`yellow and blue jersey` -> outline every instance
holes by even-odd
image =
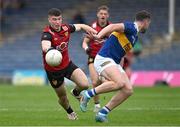
[[[116,32],[112,32],[112,33],[108,39],[106,41],[103,46],[98,53],[98,55],[105,57],[107,57],[112,58],[118,65],[120,62],[122,57],[129,51],[133,48],[138,38],[138,30],[137,25],[133,22],[124,22],[124,32],[122,33]]]

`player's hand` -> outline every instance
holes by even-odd
[[[54,49],[56,48],[51,47],[47,49],[46,53],[53,49]]]
[[[88,33],[87,32],[86,37],[92,40],[99,40],[99,38],[97,34],[92,33]]]
[[[94,40],[100,40],[99,36],[97,34],[93,34],[91,35]]]
[[[84,49],[87,55],[89,55],[90,51],[90,49],[91,48],[88,47],[84,48]]]
[[[98,38],[100,37],[96,34],[93,34],[91,33],[89,34],[84,35],[88,38],[92,40],[94,40],[98,43],[102,43],[106,40],[104,39]]]
[[[84,35],[91,40],[95,40],[94,35],[98,35],[96,33],[88,32]]]
[[[86,36],[91,39],[92,39],[92,35],[95,34],[99,33],[94,29],[90,27],[91,28],[87,30],[86,33],[87,33]]]
[[[94,29],[92,28],[88,30],[87,33],[91,35],[92,34],[97,34],[98,32]]]
[[[100,39],[96,42],[101,43],[105,42],[105,39]]]

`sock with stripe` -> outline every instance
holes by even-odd
[[[92,90],[88,90],[86,93],[86,94],[88,97],[89,98],[90,98],[96,95],[96,93],[95,89],[90,89]]]
[[[98,114],[105,116],[111,111],[107,106],[104,106],[99,112]]]

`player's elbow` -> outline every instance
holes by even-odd
[[[82,29],[83,25],[84,24],[72,24],[75,26],[75,30],[78,31],[80,31]]]

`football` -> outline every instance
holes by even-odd
[[[46,53],[45,59],[47,64],[54,67],[55,66],[61,65],[60,64],[62,60],[62,56],[61,52],[55,49],[53,49],[49,51]]]

